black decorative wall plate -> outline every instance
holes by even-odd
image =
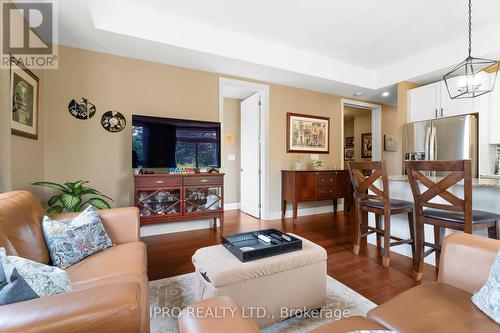
[[[126,120],[124,116],[119,112],[115,111],[106,111],[108,112],[104,113],[101,119],[101,124],[104,129],[110,132],[119,132],[123,130],[126,126]]]
[[[74,99],[71,100],[68,105],[68,110],[71,115],[78,119],[84,120],[92,118],[95,115],[96,111],[96,106],[92,103],[89,102],[87,98],[81,97],[82,102],[78,102]]]

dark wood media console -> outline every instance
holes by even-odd
[[[350,210],[353,202],[353,190],[348,170],[331,170],[313,171],[291,170],[282,170],[282,217],[284,218],[286,211],[287,202],[293,202],[293,220],[295,224],[297,220],[298,208],[299,202],[306,202],[328,200],[332,200],[334,207],[334,212],[337,212],[337,204],[339,198],[345,198],[346,209]]]
[[[140,209],[140,215],[141,225],[202,219],[212,219],[214,228],[217,226],[216,221],[219,218],[221,231],[223,230],[224,216],[224,174],[216,174],[203,173],[199,174],[152,174],[136,175],[134,178],[135,187],[134,196],[134,205]]]

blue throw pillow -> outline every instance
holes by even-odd
[[[494,262],[492,266],[487,280],[481,289],[472,296],[472,302],[482,311],[497,323],[500,324],[500,251],[499,251]]]
[[[25,301],[37,298],[71,291],[71,284],[68,274],[64,270],[35,262],[24,258],[13,256],[7,256],[4,248],[0,248],[0,305],[3,305]]]
[[[80,261],[86,257],[112,246],[112,243],[106,232],[101,220],[94,207],[89,206],[75,218],[71,221],[56,221],[47,216],[44,217],[42,224],[43,231],[45,238],[53,264],[63,269]]]

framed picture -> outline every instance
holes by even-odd
[[[347,161],[354,161],[354,148],[345,148],[344,151],[344,160]]]
[[[372,133],[364,133],[362,134],[361,135],[361,144],[362,142],[361,151],[361,158],[371,158],[372,156]]]
[[[304,153],[329,153],[329,125],[330,119],[327,117],[313,116],[301,114],[287,113],[287,131],[286,135],[287,145],[287,152]]]
[[[39,103],[39,78],[23,66],[12,65],[10,71],[10,94],[12,118],[11,119],[11,130],[13,134],[38,140]],[[14,60],[10,63],[16,63]]]
[[[351,137],[345,137],[345,148],[354,148],[354,136],[349,136]]]
[[[397,139],[396,140],[395,136],[389,135],[384,135],[384,151],[389,152],[397,152],[397,148],[398,144]]]

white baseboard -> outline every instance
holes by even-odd
[[[224,204],[224,209],[225,211],[232,210],[236,210],[240,209],[240,203],[226,203],[228,204]]]
[[[323,214],[333,212],[333,205],[328,205],[316,207],[301,208],[299,204],[298,213],[298,217],[312,215]],[[281,219],[281,211],[275,212],[270,212],[269,216],[265,216],[264,220],[274,220]],[[293,210],[289,208],[286,212],[285,217],[289,218],[293,217]],[[337,211],[344,211],[343,203],[339,203],[337,207]]]

